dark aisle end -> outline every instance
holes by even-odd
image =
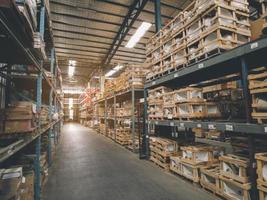
[[[164,172],[152,164],[146,161],[139,160],[137,156],[100,135],[98,135],[93,131],[78,124],[68,124],[64,126],[62,134],[62,142],[58,150],[58,153],[50,172],[49,178],[43,196],[45,200],[134,200],[213,200],[218,198],[179,178]]]

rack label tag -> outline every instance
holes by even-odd
[[[156,81],[154,81],[153,80],[152,85],[155,85],[156,83]]]
[[[198,63],[198,67],[199,69],[204,68],[204,64],[202,63],[200,63],[199,65]]]
[[[170,126],[174,126],[174,122],[170,122]]]
[[[201,124],[197,124],[197,128],[202,128],[202,125]]]
[[[250,45],[251,49],[259,48],[258,47],[258,42],[255,42]]]
[[[180,75],[177,73],[176,73],[174,74],[174,78],[176,78]]]
[[[267,127],[264,128],[265,133],[267,133]]]
[[[184,128],[184,123],[180,123],[180,127],[183,128]]]
[[[212,130],[216,130],[216,128],[214,124],[209,124],[208,127],[208,129]]]
[[[226,127],[226,131],[234,131],[234,129],[233,125],[226,125],[225,129]]]

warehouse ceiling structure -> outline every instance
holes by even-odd
[[[51,16],[55,46],[58,62],[62,72],[64,82],[63,86],[72,87],[76,87],[86,83],[95,71],[105,66],[108,68],[118,65],[133,64],[142,64],[145,60],[145,46],[147,42],[155,33],[155,11],[154,0],[78,0],[74,1],[70,0],[50,0]],[[161,0],[161,18],[163,26],[188,5],[192,1],[186,0],[181,0],[177,1],[169,0]],[[142,22],[150,22],[152,26],[141,39],[134,48],[126,48],[125,46]],[[71,79],[68,75],[68,69],[70,60],[76,61],[74,74]]]

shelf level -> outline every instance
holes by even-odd
[[[267,125],[256,124],[248,123],[225,122],[209,121],[211,122],[195,121],[190,121],[170,120],[151,120],[147,123],[162,126],[169,126],[185,128],[200,128],[208,130],[212,130],[225,131],[236,133],[235,132],[247,134],[267,135]]]
[[[220,77],[231,74],[240,72],[241,65],[240,58],[244,57],[248,63],[248,68],[252,69],[266,64],[267,44],[267,38],[261,38],[261,39],[251,42],[236,48],[223,53],[222,54],[204,61],[181,69],[177,71],[172,72],[155,80],[147,81],[145,85],[145,89],[155,88],[162,85],[169,86],[174,88],[196,83],[203,81]]]

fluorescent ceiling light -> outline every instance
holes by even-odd
[[[81,90],[69,90],[67,89],[62,91],[64,92],[62,93],[67,94],[81,94],[84,92]]]
[[[105,74],[106,79],[107,78],[113,75],[119,71],[123,69],[124,66],[122,65],[118,65],[112,69]]]
[[[105,74],[105,77],[109,77],[113,75],[117,72],[117,71],[113,69],[111,70]]]
[[[72,109],[73,105],[73,98],[69,98],[69,109]]]
[[[121,71],[119,70],[123,69],[124,66],[122,65],[118,65],[113,69],[116,71]]]
[[[140,40],[152,25],[151,23],[146,22],[142,22],[142,23],[136,31],[134,35],[131,37],[126,46],[128,48],[133,48]]]
[[[74,60],[69,60],[69,65],[72,66],[76,66],[76,63],[78,63]]]
[[[71,66],[69,66],[68,73],[69,76],[72,77],[74,75],[75,67]]]

